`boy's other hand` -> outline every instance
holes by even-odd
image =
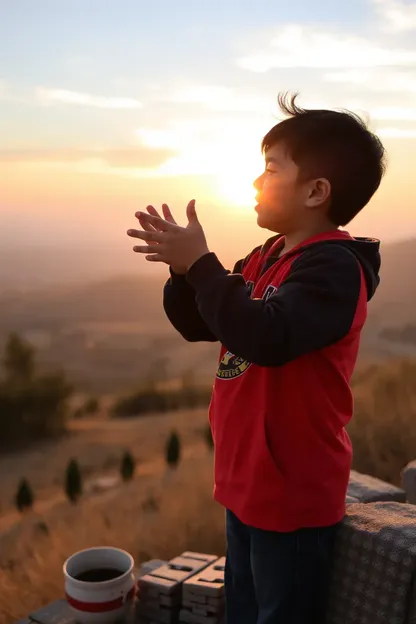
[[[163,231],[158,228],[153,226],[142,217],[142,213],[136,213],[136,217],[137,217],[143,230],[152,232],[153,231]],[[167,204],[163,204],[162,209],[165,220],[176,225],[177,224]],[[182,275],[186,274],[186,267],[174,266],[171,265],[171,269],[175,274]],[[150,204],[147,208],[148,213],[162,220],[162,218],[157,210]]]
[[[128,236],[139,238],[149,243],[147,246],[134,246],[134,251],[141,253],[146,253],[146,260],[156,262],[163,262],[170,265],[174,273],[184,274],[201,257],[209,252],[204,232],[196,214],[195,205],[195,200],[191,200],[187,207],[188,224],[185,228],[178,225],[172,215],[168,206],[164,203],[163,207],[164,220],[152,205],[147,207],[148,214],[141,212],[135,213],[144,231],[128,230]]]

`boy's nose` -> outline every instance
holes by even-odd
[[[254,188],[257,190],[261,190],[263,185],[263,174],[257,178],[253,183]]]

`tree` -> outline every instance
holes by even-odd
[[[167,442],[166,447],[165,456],[166,454],[166,461],[169,466],[173,468],[177,466],[180,460],[181,450],[181,445],[179,437],[176,431],[172,431],[172,432]]]
[[[65,428],[69,405],[69,399],[74,390],[73,386],[69,382],[64,372],[56,371],[40,375],[36,373],[35,351],[31,345],[15,333],[11,333],[7,340],[1,361],[4,370],[0,380],[0,446],[4,448],[22,445],[33,440],[62,433]]]
[[[34,497],[32,489],[30,485],[26,479],[22,479],[19,484],[15,499],[16,507],[21,513],[28,509],[31,509],[34,501]]]
[[[127,482],[133,478],[135,470],[135,461],[133,457],[129,451],[126,451],[122,459],[121,470],[121,474],[123,481]]]
[[[35,351],[31,344],[23,339],[15,332],[10,333],[5,346],[5,350],[3,358],[3,366],[7,382],[27,382],[33,378],[35,370]]]
[[[65,491],[68,498],[72,503],[76,503],[82,493],[82,481],[81,474],[78,463],[75,459],[71,459],[67,467],[66,473],[65,486]]]
[[[36,376],[28,389],[31,398],[30,419],[32,432],[39,437],[50,436],[61,433],[65,430],[66,421],[69,414],[69,399],[74,392],[74,388],[68,380],[63,372],[57,371],[40,376]]]

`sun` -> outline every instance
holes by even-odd
[[[216,191],[220,199],[225,202],[231,207],[244,210],[252,210],[256,202],[255,200],[256,190],[253,185],[256,178],[260,175],[261,171],[257,162],[253,163],[235,163],[232,168],[228,166],[223,173],[217,175]]]
[[[255,204],[255,194],[256,192],[252,184],[243,178],[237,175],[235,176],[219,177],[218,181],[217,190],[219,197],[229,205],[233,207],[244,209],[252,209]]]

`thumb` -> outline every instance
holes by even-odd
[[[196,211],[195,206],[195,200],[191,200],[188,204],[187,207],[186,212],[189,224],[199,224],[199,222]]]

